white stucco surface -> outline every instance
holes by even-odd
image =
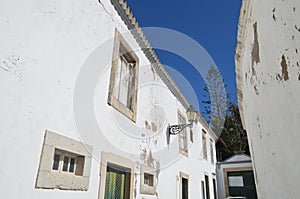
[[[299,57],[300,39],[300,8],[299,1],[294,0],[286,1],[268,0],[264,1],[254,0],[249,1],[243,1],[239,25],[238,43],[236,53],[236,65],[239,105],[243,122],[248,134],[249,144],[253,161],[255,177],[257,186],[258,197],[262,199],[281,198],[300,198],[300,191],[296,182],[297,182],[300,176],[299,168],[300,161],[298,157],[300,156],[299,144],[300,136],[299,132],[300,110],[300,105],[299,101],[300,93],[300,61]]]
[[[215,171],[215,165],[210,163],[210,153],[207,160],[203,160],[201,137],[203,126],[199,123],[193,127],[195,141],[191,143],[188,129],[188,157],[179,154],[177,136],[172,136],[170,148],[167,147],[165,130],[168,123],[177,124],[177,111],[185,113],[185,108],[168,89],[161,79],[151,67],[150,63],[139,47],[132,35],[124,37],[140,59],[137,104],[137,115],[136,124],[107,104],[114,36],[116,28],[121,32],[127,31],[127,28],[114,8],[108,0],[101,1],[93,0],[74,0],[58,1],[46,0],[42,1],[36,0],[21,1],[13,0],[1,0],[0,5],[0,44],[0,89],[1,93],[0,102],[0,138],[1,142],[0,149],[1,164],[0,169],[0,198],[28,198],[35,199],[42,198],[46,199],[51,198],[77,199],[85,198],[96,199],[99,195],[100,172],[101,156],[102,151],[115,153],[132,161],[135,165],[136,171],[146,162],[151,150],[154,159],[153,164],[158,169],[157,194],[153,195],[144,195],[139,193],[139,174],[135,175],[134,198],[179,198],[180,189],[178,177],[181,171],[189,175],[189,198],[201,198],[200,182],[204,179],[204,173],[208,174],[210,181],[210,195],[213,196],[212,176]],[[35,188],[44,135],[46,129],[93,146],[93,150],[88,191],[73,191],[54,189],[39,189]],[[105,141],[92,125],[83,131],[75,117],[78,112],[74,111],[74,93],[77,80],[82,68],[87,63],[99,67],[99,76],[93,95],[93,104],[86,105],[93,108],[95,119],[105,138]],[[145,121],[154,122],[158,128],[156,134],[145,128]],[[215,142],[216,136],[207,133],[207,147],[211,137]],[[96,56],[100,45],[105,45],[106,49]],[[140,139],[147,135],[150,139]],[[80,121],[86,124],[91,121]]]

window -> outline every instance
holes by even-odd
[[[146,165],[141,165],[141,176],[140,174],[141,182],[140,180],[141,184],[140,190],[141,194],[143,194],[154,195],[156,191],[154,190],[156,189],[155,182],[155,169]]]
[[[211,156],[210,154],[211,160],[211,164],[214,164],[214,146],[213,141],[214,140],[210,139],[210,152]]]
[[[82,156],[59,149],[55,149],[52,169],[57,171],[71,173],[77,175],[82,175],[83,173],[82,169],[84,168],[84,156]]]
[[[209,184],[209,178],[206,174],[205,177],[205,185],[206,195],[206,199],[210,199],[210,195]]]
[[[205,186],[204,181],[201,181],[201,185],[202,195],[202,199],[205,199]]]
[[[186,128],[184,129],[180,132],[178,136],[179,136],[179,149],[180,153],[181,153],[186,156],[188,155],[188,150],[187,137],[187,133]],[[178,123],[181,124],[186,124],[186,120],[184,116],[178,111]]]
[[[116,29],[116,33],[114,45],[111,73],[109,92],[108,99],[108,103],[123,114],[135,122],[136,117],[137,95],[137,87],[138,69],[138,65],[139,61],[137,56],[132,51],[129,46],[119,32]]]
[[[217,179],[213,178],[213,187],[214,195],[214,199],[217,199],[217,193],[216,184],[216,180]]]
[[[181,190],[181,197],[179,198],[184,199],[188,199],[189,197],[189,184],[188,186],[189,182],[188,183],[189,179],[189,175],[182,172],[180,172],[180,176]]]
[[[207,153],[206,138],[206,133],[203,129],[202,134],[202,147],[203,155],[203,159],[206,159],[207,161]]]
[[[46,130],[40,161],[38,173],[35,188],[52,188],[71,190],[79,190],[86,191],[88,190],[91,162],[92,147],[88,145],[83,143],[55,133]]]
[[[148,173],[144,173],[144,185],[153,186],[154,176],[154,175]]]
[[[193,144],[193,131],[194,130],[190,129],[190,140]]]

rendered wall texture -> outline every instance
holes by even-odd
[[[263,199],[280,198],[299,198],[300,193],[297,182],[300,177],[299,166],[300,147],[299,143],[300,137],[299,131],[300,111],[300,58],[299,54],[300,46],[300,6],[299,1],[293,0],[268,0],[264,1],[256,0],[244,0],[241,8],[236,53],[236,65],[238,96],[239,105],[244,125],[248,133],[248,138],[255,171],[258,197]]]
[[[202,159],[201,142],[201,131],[204,127],[199,123],[194,126],[194,142],[189,148],[189,158],[181,157],[168,164],[154,153],[165,147],[167,152],[174,152],[175,157],[180,157],[178,144],[167,149],[165,131],[167,123],[177,124],[177,114],[178,110],[184,113],[186,109],[171,92],[150,65],[149,61],[139,47],[135,39],[129,34],[125,39],[139,58],[139,76],[137,100],[137,113],[135,123],[120,113],[107,103],[114,39],[116,29],[121,32],[128,30],[124,23],[109,0],[68,0],[64,1],[46,0],[42,1],[38,0],[19,1],[15,0],[2,0],[0,4],[0,36],[0,88],[1,92],[0,105],[1,112],[0,117],[0,155],[2,163],[0,167],[0,185],[1,189],[0,198],[51,198],[78,199],[85,198],[96,199],[99,195],[100,176],[101,160],[101,152],[110,152],[131,160],[134,164],[135,171],[139,171],[142,164],[158,167],[159,163],[164,166],[159,168],[156,195],[148,195],[140,194],[139,174],[134,175],[134,198],[152,199],[157,198],[177,198],[180,190],[178,177],[181,171],[188,174],[191,185],[189,189],[191,198],[199,198],[200,193],[199,188],[205,170],[211,178],[212,174],[215,170],[215,165]],[[93,151],[88,184],[86,191],[79,191],[52,189],[36,189],[35,186],[43,143],[44,135],[46,129],[75,140],[83,142],[93,147]],[[96,67],[96,72],[102,70],[92,95],[93,99],[92,103],[86,103],[83,109],[91,108],[104,136],[99,138],[96,129],[91,125],[82,132],[75,120],[74,102],[77,78],[87,60],[90,65]],[[139,139],[143,136],[154,135],[164,128],[163,133],[148,139]],[[99,54],[94,54],[100,45],[106,45],[104,50]],[[130,134],[125,134],[122,125],[131,130]],[[177,136],[172,136],[171,142],[178,143]],[[96,56],[96,60],[90,59],[91,54]],[[217,138],[211,135],[206,140]],[[211,195],[214,194],[211,181]],[[90,83],[91,79],[87,78],[85,82]],[[87,115],[81,115],[84,121]],[[107,148],[109,142],[113,148]],[[134,130],[137,125],[139,131]],[[85,88],[90,89],[88,84]]]

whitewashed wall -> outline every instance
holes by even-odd
[[[236,59],[237,82],[239,93],[239,105],[244,124],[248,134],[250,148],[254,166],[258,197],[262,199],[281,198],[300,198],[300,191],[296,182],[300,179],[299,165],[300,147],[299,143],[300,137],[299,131],[300,111],[300,59],[299,55],[300,43],[300,8],[299,1],[295,0],[284,1],[274,0],[267,0],[265,1],[255,0],[243,1],[239,25],[239,32]]]
[[[139,85],[143,85],[138,91],[137,120],[135,124],[120,114],[107,104],[107,100],[110,72],[110,66],[102,63],[110,63],[112,58],[113,39],[115,34],[115,28],[124,33],[127,29],[120,17],[108,0],[103,1],[91,0],[86,1],[80,0],[53,1],[49,0],[42,1],[36,0],[21,1],[13,0],[0,0],[0,44],[0,88],[1,92],[0,105],[0,138],[1,142],[0,149],[1,164],[0,169],[0,185],[1,189],[0,198],[93,198],[98,198],[101,151],[112,151],[133,160],[138,169],[141,161],[134,158],[141,156],[141,150],[146,147],[148,151],[153,150],[154,159],[159,160],[163,166],[175,157],[179,157],[177,139],[172,137],[170,149],[166,148],[165,130],[167,123],[177,124],[177,111],[185,112],[184,108],[151,69],[149,62],[141,51],[135,50],[140,60]],[[46,129],[90,144],[94,147],[89,187],[88,191],[72,191],[35,189],[35,183],[37,175],[44,135]],[[158,196],[148,196],[139,194],[139,179],[136,185],[136,198],[179,198],[179,182],[176,178],[181,171],[190,175],[189,188],[190,198],[200,198],[200,182],[204,177],[204,171],[210,175],[211,197],[213,193],[211,176],[216,167],[210,163],[210,155],[207,161],[202,160],[201,132],[202,126],[198,123],[194,128],[194,144],[189,147],[189,158],[182,157],[165,168],[161,168],[159,176],[158,189]],[[74,118],[73,99],[76,81],[82,67],[90,57],[105,41],[108,49],[101,56],[102,60],[99,64],[99,70],[104,71],[99,78],[95,92],[94,105],[95,116],[102,131],[106,138],[114,147],[106,148],[106,143],[99,139],[94,132],[79,132]],[[149,121],[154,120],[151,110],[164,110],[158,114],[161,125],[158,129],[163,129],[159,135],[148,142],[129,138],[118,125],[124,125],[131,129],[137,128],[146,132],[129,132],[139,137],[143,133],[147,134],[144,124],[145,120]],[[136,50],[137,44],[133,38],[125,37],[132,48]],[[165,153],[155,155],[163,149],[167,150],[166,154],[175,151],[165,160]],[[208,147],[210,135],[207,135]]]

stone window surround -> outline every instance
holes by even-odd
[[[133,187],[134,181],[134,163],[130,160],[128,159],[112,153],[110,152],[106,152],[102,151],[101,154],[100,176],[100,183],[98,199],[104,199],[105,195],[105,187],[106,181],[107,165],[109,164],[113,164],[127,169],[130,170],[131,173],[130,178],[130,198],[128,199],[133,199],[133,193],[134,185]]]
[[[185,128],[184,130],[179,133],[184,133],[187,135],[185,136],[186,140],[185,138],[187,148],[185,149],[180,147],[180,134],[178,134],[178,140],[179,148],[179,152],[185,156],[188,157],[188,141],[187,143],[188,139],[188,136],[186,130]],[[183,115],[179,110],[177,111],[178,115],[177,113],[178,117],[178,124],[181,122],[179,122],[180,120],[180,116],[185,119],[186,122],[186,117],[184,117],[184,113]]]
[[[109,88],[108,99],[107,101],[109,105],[110,105],[134,122],[136,121],[137,101],[137,91],[138,77],[139,59],[136,54],[132,51],[130,47],[126,41],[122,36],[120,32],[116,29],[115,32],[115,37],[113,49],[112,63]],[[113,96],[114,87],[117,85],[116,78],[117,80],[116,74],[118,67],[118,60],[120,56],[120,49],[121,45],[125,50],[126,52],[135,62],[135,76],[133,92],[132,109],[130,109]]]
[[[36,180],[35,188],[50,189],[74,190],[83,191],[87,191],[89,187],[89,182],[91,166],[92,155],[92,146],[88,145],[65,136],[60,135],[56,133],[46,130],[45,132],[44,141],[41,154],[38,172]],[[82,157],[84,157],[83,170],[82,175],[76,175],[73,173],[61,172],[52,169],[53,165],[53,161],[55,149],[57,149],[72,153]]]
[[[181,191],[179,191],[179,195],[180,193],[179,198],[182,198],[182,188],[181,190],[182,184],[182,178],[184,178],[188,180],[188,194],[189,192],[190,187],[189,184],[189,175],[186,173],[180,171],[179,175],[180,179],[180,186],[179,186]]]
[[[141,165],[140,174],[140,193],[142,194],[155,195],[156,191],[156,175],[155,168],[145,165]],[[144,184],[144,174],[146,173],[152,175],[153,175],[153,186],[151,186]]]

